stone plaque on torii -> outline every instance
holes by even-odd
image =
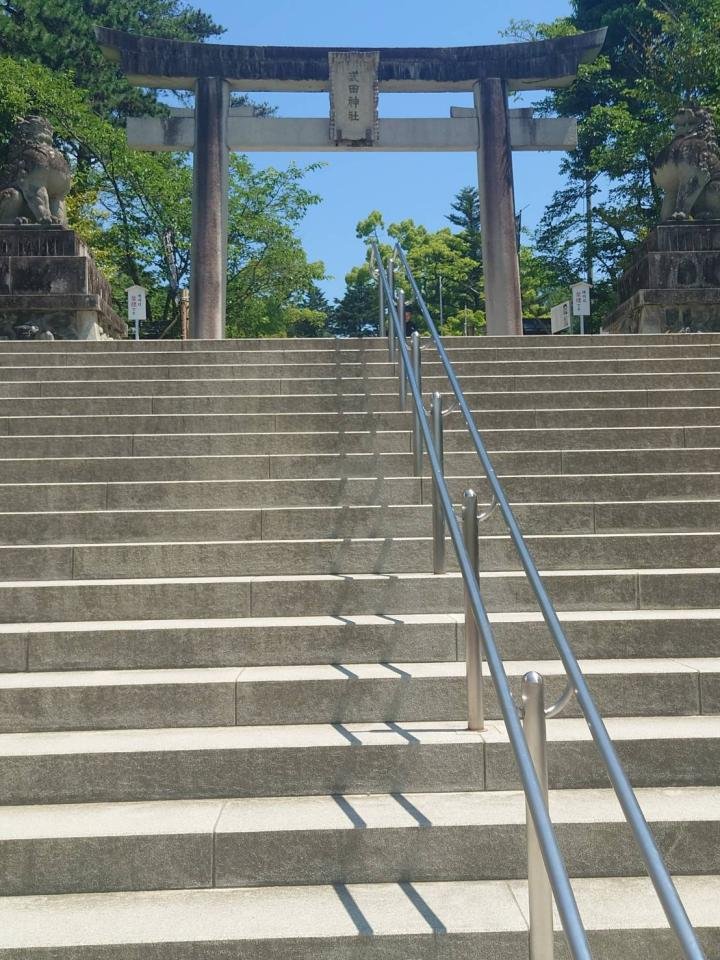
[[[522,315],[515,220],[512,150],[572,150],[576,145],[576,121],[564,118],[534,118],[532,110],[509,110],[508,93],[570,86],[580,64],[593,61],[604,44],[605,29],[550,40],[458,48],[395,48],[369,49],[269,47],[189,43],[98,28],[95,32],[104,51],[135,85],[195,91],[195,110],[174,110],[167,118],[133,118],[128,121],[129,145],[145,150],[190,150],[194,152],[191,294],[192,337],[221,340],[225,334],[225,297],[227,252],[228,151],[473,151],[477,152],[485,285],[487,331],[489,335],[522,335]],[[282,91],[327,91],[331,97],[330,118],[283,118],[255,116],[252,108],[229,108],[230,90],[256,93]],[[378,116],[378,95],[382,92],[474,92],[474,108],[453,108],[450,118],[382,119]]]

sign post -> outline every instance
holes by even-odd
[[[190,329],[189,318],[190,308],[189,289],[182,289],[179,295],[179,307],[181,334],[181,339],[186,340],[190,338]]]
[[[573,316],[580,316],[581,334],[585,334],[585,316],[589,317],[591,313],[591,303],[590,294],[591,284],[584,282],[578,282],[572,285],[571,284],[572,298]]]
[[[134,322],[135,340],[140,340],[140,320],[147,320],[146,296],[147,290],[143,287],[138,285],[134,285],[126,289],[128,297],[128,317],[129,321]]]

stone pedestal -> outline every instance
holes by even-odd
[[[683,223],[664,223],[655,228],[634,256],[633,260],[619,282],[620,305],[606,320],[602,332],[613,334],[683,332],[720,331],[720,223],[687,222]]]
[[[0,339],[50,339],[49,333],[56,339],[89,340],[122,339],[127,336],[126,323],[113,311],[110,287],[97,268],[87,248],[72,230],[65,227],[30,225],[0,225]]]

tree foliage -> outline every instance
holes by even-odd
[[[543,104],[545,110],[579,118],[579,146],[562,164],[566,185],[553,196],[537,235],[538,247],[566,283],[587,275],[589,259],[596,267],[594,299],[600,316],[614,303],[613,283],[633,249],[658,220],[660,199],[650,176],[654,157],[672,137],[671,120],[681,102],[698,102],[718,113],[720,106],[720,0],[573,0],[573,15],[550,24],[514,23],[511,32],[516,36],[547,37],[607,26],[608,35],[604,50],[595,63],[581,66],[575,85],[552,93]],[[585,211],[588,199],[592,205],[590,222]]]
[[[342,298],[336,302],[328,318],[328,332],[334,336],[354,337],[377,336],[379,332],[379,313],[377,288],[368,262],[352,269],[346,277],[346,289]]]
[[[133,283],[148,287],[148,317],[143,335],[178,334],[178,292],[189,283],[192,173],[186,154],[150,154],[129,150],[121,123],[129,114],[165,110],[154,93],[133,88],[102,55],[93,35],[93,23],[199,42],[222,32],[209,16],[176,0],[116,0],[101,3],[54,0],[0,0],[0,45],[13,54],[0,56],[0,163],[16,119],[33,112],[43,115],[53,124],[58,144],[72,161],[74,184],[68,203],[69,222],[87,242],[112,286],[118,312],[125,314],[125,288]],[[295,231],[308,208],[320,199],[303,186],[305,170],[292,165],[287,171],[255,170],[244,156],[230,161],[228,330],[231,335],[281,335],[304,323],[304,329],[319,329],[319,318],[303,315],[303,298],[313,282],[325,274],[321,263],[308,263]]]
[[[298,312],[302,307],[315,283],[326,274],[322,263],[308,261],[295,229],[310,207],[320,202],[320,197],[307,190],[302,183],[305,173],[317,169],[317,164],[302,168],[293,164],[285,171],[253,168],[246,156],[239,155],[231,158],[229,217],[228,308],[228,332],[234,336],[278,336],[300,320]],[[312,318],[305,314],[306,323]]]
[[[158,102],[154,93],[134,88],[102,54],[94,35],[95,25],[186,41],[201,42],[223,33],[224,29],[215,23],[210,15],[179,0],[0,0],[0,51],[44,65],[58,75],[71,71],[78,85],[87,92],[88,103],[95,111],[117,123],[128,116],[157,111]]]
[[[453,231],[447,227],[433,232],[409,219],[385,227],[381,213],[374,211],[357,225],[357,236],[369,243],[371,239],[377,240],[385,263],[389,260],[396,242],[402,247],[430,314],[445,333],[482,332],[486,326],[479,203],[477,188],[469,186],[461,189],[453,200],[447,219],[459,230]],[[377,333],[377,291],[370,267],[369,249],[365,263],[348,273],[346,293],[336,306],[335,329],[341,333],[354,336],[364,335],[363,331]],[[523,311],[525,317],[547,317],[556,297],[563,298],[558,292],[563,282],[549,260],[540,256],[530,247],[521,246],[519,254]],[[419,310],[408,291],[407,300],[413,325],[422,331],[425,325]],[[396,282],[408,289],[408,284],[401,273]]]

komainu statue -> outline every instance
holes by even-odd
[[[712,114],[703,108],[687,106],[679,110],[674,119],[673,124],[676,135],[672,141],[657,157],[653,171],[654,182],[665,192],[661,214],[662,221],[709,220],[720,220],[720,152]]]
[[[65,199],[71,187],[71,172],[66,159],[53,145],[51,125],[43,118],[38,116],[29,116],[17,124],[9,145],[7,162],[0,172],[0,223],[36,223],[44,225],[60,224],[66,226]]]

